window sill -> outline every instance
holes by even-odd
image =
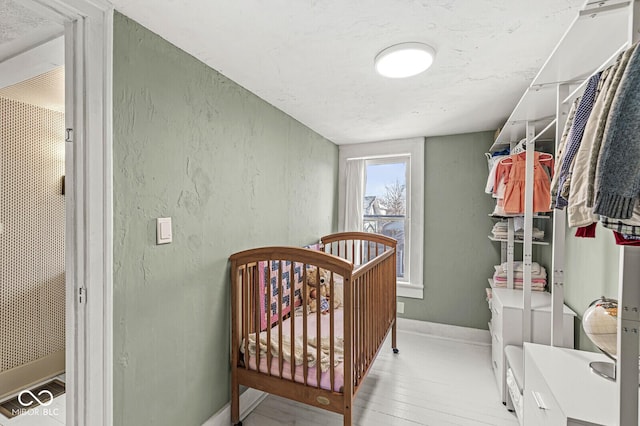
[[[419,299],[423,299],[423,293],[424,287],[423,285],[413,284],[405,282],[397,282],[397,297],[401,297]]]

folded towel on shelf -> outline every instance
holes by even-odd
[[[536,262],[532,262],[531,285],[531,289],[535,291],[544,291],[547,283],[547,278],[546,269]],[[507,262],[494,266],[495,272],[493,276],[494,286],[498,288],[506,288],[508,279],[506,270],[507,268]],[[523,262],[517,261],[519,262],[514,262],[514,279],[514,288],[519,289],[523,289],[524,281]]]
[[[532,291],[545,291],[546,284],[544,285],[537,283],[532,283],[531,288]],[[505,282],[494,282],[494,287],[497,288],[507,288],[507,283]],[[521,290],[523,289],[523,283],[514,283],[514,289]]]
[[[532,262],[531,267],[532,273],[536,273],[541,272],[545,274],[546,277],[546,272],[545,268],[540,265],[540,264],[536,262]],[[513,267],[515,272],[523,272],[524,270],[524,262],[520,261],[514,261],[513,263]],[[500,265],[504,271],[507,267],[507,262],[505,262]]]
[[[506,275],[503,276],[494,274],[493,278],[495,282],[496,281],[506,281],[507,279]],[[533,275],[531,281],[534,282],[539,282],[546,283],[546,277],[533,277]],[[514,282],[523,282],[524,278],[522,276],[518,276],[514,275]]]
[[[505,222],[497,222],[492,229],[492,233],[494,238],[501,239],[508,239],[508,224]],[[543,240],[545,235],[544,231],[537,228],[533,226],[532,233],[532,239],[538,241]],[[519,230],[514,232],[514,238],[520,240],[524,239],[524,230]]]
[[[538,276],[547,278],[546,269],[536,262],[532,262],[531,267],[532,276]],[[503,264],[493,266],[497,274],[506,276],[507,266],[508,268],[508,262],[501,263]],[[513,261],[513,267],[514,273],[518,274],[519,272],[521,275],[524,271],[524,263],[521,261]]]

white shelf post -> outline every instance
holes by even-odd
[[[617,338],[617,356],[616,373],[619,401],[619,425],[638,425],[638,399],[639,373],[638,362],[640,338],[640,247],[621,246],[620,251],[618,323]],[[640,41],[640,4],[639,0],[632,0],[629,6],[629,45]]]
[[[619,289],[618,326],[617,350],[618,358],[616,368],[616,374],[619,399],[619,425],[638,425],[638,368],[640,320],[640,247],[629,247],[621,246],[620,252]]]
[[[553,223],[552,264],[551,287],[552,295],[551,346],[564,346],[563,335],[564,280],[565,252],[566,222],[566,210],[554,210]],[[556,122],[555,149],[556,161],[560,161],[559,154],[560,142],[569,111],[569,104],[564,102],[569,93],[569,84],[560,84],[557,86],[556,107]]]
[[[508,226],[507,249],[507,288],[512,289],[514,288],[514,261],[515,241],[514,218],[508,218]]]
[[[533,206],[534,162],[535,151],[534,149],[535,125],[530,122],[526,122],[526,156],[524,222],[523,261],[523,320],[522,324],[523,328],[523,342],[531,342],[531,311],[532,249]]]
[[[507,243],[507,289],[514,289],[514,263],[515,243],[515,239],[514,218],[508,218],[507,220],[508,226]],[[510,143],[510,149],[512,153],[517,144],[517,141],[515,141]]]

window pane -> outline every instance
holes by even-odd
[[[400,216],[404,216],[406,212],[406,164],[404,161],[400,162],[377,164],[372,164],[368,161],[366,167],[366,181],[364,203],[364,210],[365,218],[367,215]]]
[[[397,248],[397,276],[405,279],[405,240],[406,224],[405,220],[406,210],[406,162],[402,160],[397,162],[389,162],[381,163],[375,160],[367,161],[366,170],[366,181],[364,203],[364,231],[382,234],[394,238],[398,241]]]

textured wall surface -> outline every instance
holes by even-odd
[[[236,251],[263,245],[301,245],[316,241],[319,236],[336,230],[338,147],[233,82],[121,14],[114,15],[114,425],[200,425],[229,401],[229,299],[228,256]],[[173,219],[173,244],[155,246],[155,218],[167,216]]]
[[[0,97],[0,221],[3,229],[0,233],[0,373],[39,359],[65,349],[65,198],[61,193],[64,170],[64,114],[10,99]],[[58,371],[64,366],[54,365],[52,371]]]
[[[590,303],[601,296],[618,299],[619,246],[615,245],[614,237],[611,231],[598,225],[595,239],[574,238],[575,229],[567,229],[565,260],[565,303],[579,315],[576,322],[575,345],[578,349],[598,351],[583,331],[580,321],[584,312]]]
[[[483,132],[450,136],[427,138],[425,148],[425,197],[424,300],[401,299],[405,304],[405,318],[476,328],[486,329],[490,315],[485,299],[485,289],[488,285],[487,278],[493,275],[493,266],[500,261],[500,244],[492,242],[487,238],[494,223],[488,216],[496,205],[490,196],[484,193],[488,170],[484,155],[492,143],[492,132]]]

